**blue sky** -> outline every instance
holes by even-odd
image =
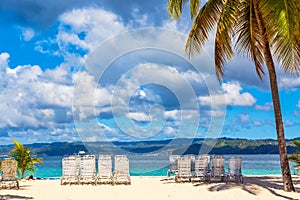
[[[105,0],[101,1],[66,0],[62,1],[16,0],[2,0],[0,4],[0,102],[0,144],[8,144],[14,138],[24,143],[66,141],[111,141],[154,140],[187,137],[227,137],[255,139],[260,138],[276,138],[275,125],[267,73],[261,82],[256,75],[253,64],[244,57],[237,55],[226,65],[225,76],[221,85],[217,82],[212,61],[213,53],[213,32],[202,53],[189,61],[183,51],[185,42],[191,23],[187,9],[179,22],[170,21],[166,8],[167,1],[136,0],[130,1]],[[286,138],[299,137],[300,123],[300,77],[284,73],[278,65],[278,79]]]

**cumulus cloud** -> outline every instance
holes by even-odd
[[[203,96],[199,97],[200,103],[203,105],[210,105],[212,104],[212,100],[214,100],[215,105],[219,105],[244,106],[253,106],[256,102],[256,100],[250,93],[246,92],[242,93],[242,88],[238,82],[230,82],[226,83],[222,83],[222,94],[216,95],[207,96]]]
[[[131,119],[138,121],[143,121],[147,122],[145,121],[149,121],[151,120],[149,116],[145,113],[143,113],[139,112],[141,113],[134,112],[136,113],[131,112],[129,114],[128,112],[126,116]]]
[[[98,44],[104,40],[118,33],[127,29],[122,20],[119,16],[111,12],[102,9],[96,8],[85,8],[83,9],[75,9],[69,12],[64,13],[59,17],[60,25],[60,31],[57,36],[57,39],[61,45],[67,46],[69,44],[75,45],[81,48],[90,50],[94,48]]]
[[[258,126],[259,127],[264,125],[262,121],[258,120],[253,120],[252,123],[254,126]]]
[[[98,88],[92,76],[88,75],[84,72],[74,72],[73,76],[69,76],[65,70],[59,67],[54,69],[48,69],[44,71],[37,65],[20,65],[12,69],[7,62],[10,56],[8,53],[0,53],[0,61],[1,69],[0,74],[1,78],[0,83],[1,90],[0,99],[1,102],[0,109],[5,115],[0,115],[0,130],[8,133],[6,136],[22,138],[24,142],[28,142],[47,141],[55,141],[66,140],[70,141],[79,140],[73,125],[73,114],[72,109],[74,86],[75,82],[78,91],[83,97],[73,102],[82,105],[90,105],[89,99],[84,98],[84,94],[91,93],[96,97],[92,99],[94,107],[98,105],[107,103],[110,96],[108,90],[102,88]]]
[[[268,102],[263,105],[256,105],[255,108],[256,110],[261,111],[271,111],[272,109],[273,103],[272,102]]]
[[[26,41],[30,41],[35,35],[35,31],[31,28],[21,28],[22,34],[22,39]]]
[[[284,120],[283,123],[285,127],[292,127],[296,125],[295,122],[293,122],[289,120]]]
[[[6,70],[7,66],[8,68],[8,63],[10,55],[8,53],[4,52],[0,54],[0,71],[2,71]]]
[[[239,117],[241,122],[243,123],[247,123],[251,121],[250,118],[251,117],[247,114],[240,114]]]
[[[295,75],[287,74],[282,72],[279,76],[278,84],[280,89],[291,89],[298,88],[300,85],[300,77]]]

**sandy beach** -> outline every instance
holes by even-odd
[[[59,180],[44,180],[20,181],[20,190],[0,190],[0,199],[38,199],[42,200],[49,199],[61,200],[104,199],[115,200],[124,199],[137,200],[144,199],[142,200],[179,199],[193,198],[198,199],[239,199],[260,199],[264,200],[268,199],[272,200],[277,199],[300,199],[300,176],[293,176],[293,180],[296,188],[296,192],[288,193],[282,190],[281,176],[253,176],[245,177],[245,184],[229,183],[215,183],[207,184],[199,182],[193,183],[175,183],[174,178],[162,177],[146,177],[132,177],[132,185],[117,185],[113,186],[109,185],[83,185],[61,186]]]

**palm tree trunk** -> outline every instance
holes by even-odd
[[[281,167],[284,191],[288,192],[295,191],[292,181],[290,170],[287,153],[286,143],[284,133],[284,128],[283,124],[282,117],[278,87],[275,67],[272,56],[269,43],[267,39],[265,26],[263,23],[262,18],[259,12],[259,7],[258,9],[257,1],[253,1],[253,6],[258,25],[260,33],[262,37],[262,43],[264,47],[264,56],[266,64],[269,74],[269,78],[271,89],[275,119],[276,123],[276,129],[277,133],[278,145],[280,157],[280,163]]]
[[[25,168],[22,167],[21,174],[21,179],[24,179]]]

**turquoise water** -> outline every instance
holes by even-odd
[[[227,162],[230,157],[235,156],[243,157],[242,172],[245,175],[280,175],[281,173],[279,161],[279,155],[273,154],[260,154],[258,155],[224,155],[225,159],[225,170],[227,167]],[[129,155],[130,165],[130,174],[133,176],[166,176],[168,168],[169,168],[168,163],[169,164],[168,156],[157,155],[153,156],[134,155]],[[38,169],[35,175],[33,176],[43,178],[48,178],[61,177],[62,173],[62,162],[61,164],[62,157],[56,156],[49,156],[47,157],[43,157],[44,165],[38,165]],[[30,174],[26,173],[26,177]]]

